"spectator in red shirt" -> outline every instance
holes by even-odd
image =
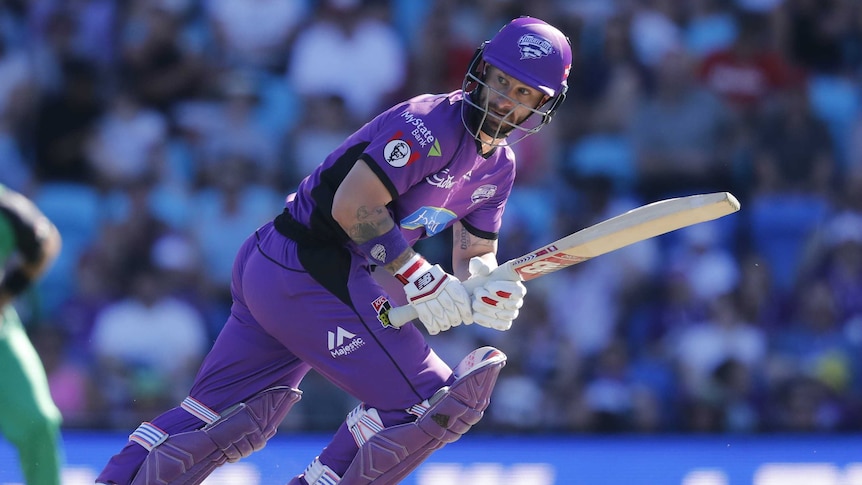
[[[739,18],[739,35],[729,47],[717,50],[703,59],[698,74],[702,83],[722,98],[732,107],[744,114],[756,112],[777,93],[792,85],[796,77],[793,67],[783,55],[769,46],[768,39],[768,25],[764,17],[751,14],[746,14]]]

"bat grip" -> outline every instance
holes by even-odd
[[[520,281],[521,279],[518,273],[514,270],[510,260],[494,269],[488,276],[478,276],[470,278],[462,282],[462,284],[471,296],[475,289],[484,285],[487,281],[494,280],[505,280]],[[388,313],[390,324],[397,329],[403,326],[407,323],[419,317],[413,305],[408,305],[392,308]]]

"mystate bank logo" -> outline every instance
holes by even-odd
[[[328,348],[333,358],[348,355],[358,349],[365,345],[364,339],[338,326],[335,331],[328,331]]]

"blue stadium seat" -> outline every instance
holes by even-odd
[[[566,168],[572,176],[583,177],[605,176],[612,179],[615,192],[627,192],[633,187],[637,171],[635,165],[635,158],[632,146],[623,136],[610,133],[597,133],[585,137],[571,145],[567,155]]]
[[[862,97],[855,81],[847,77],[823,74],[819,74],[811,77],[808,83],[808,98],[815,116],[827,124],[833,140],[837,160],[842,168],[847,168],[847,158],[850,147],[852,126],[855,124],[862,109]]]
[[[749,217],[753,249],[761,255],[768,262],[776,289],[784,292],[793,288],[805,246],[815,232],[826,219],[830,209],[829,203],[824,199],[814,196],[787,194],[777,194],[758,197],[752,200],[745,209]]]
[[[74,292],[74,276],[75,268],[82,254],[98,234],[102,220],[102,207],[101,196],[95,188],[81,183],[63,182],[45,182],[33,194],[34,202],[47,217],[51,219],[58,228],[63,239],[63,246],[60,254],[54,264],[37,286],[40,291],[42,309],[49,313],[55,309]]]

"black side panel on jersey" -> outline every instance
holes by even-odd
[[[481,230],[471,225],[462,219],[461,222],[465,229],[471,234],[475,236],[483,239],[492,240],[498,240],[498,234],[496,233]]]
[[[349,292],[347,287],[351,265],[351,256],[347,248],[336,246],[306,245],[300,244],[297,253],[303,266],[313,278],[345,304],[352,307]]]
[[[310,218],[310,229],[293,219],[287,211],[275,219],[276,229],[283,234],[298,242],[298,256],[303,266],[314,279],[348,306],[352,306],[347,287],[351,263],[351,254],[343,245],[350,239],[331,216],[334,196],[339,186],[365,149],[367,142],[350,148],[333,166],[321,173],[320,184],[311,190],[311,194],[315,204],[315,208]]]
[[[333,242],[333,244],[342,245],[349,241],[349,237],[331,215],[335,193],[345,178],[368,145],[367,141],[351,147],[329,168],[321,172],[319,184],[311,190],[311,196],[314,201],[314,209],[310,217],[309,223],[311,232],[316,239]]]
[[[304,269],[320,284],[346,304],[351,305],[347,288],[351,258],[349,251],[342,245],[336,244],[331,240],[327,241],[316,237],[307,227],[293,218],[289,211],[286,209],[274,219],[274,227],[281,234],[297,242],[297,255]]]

